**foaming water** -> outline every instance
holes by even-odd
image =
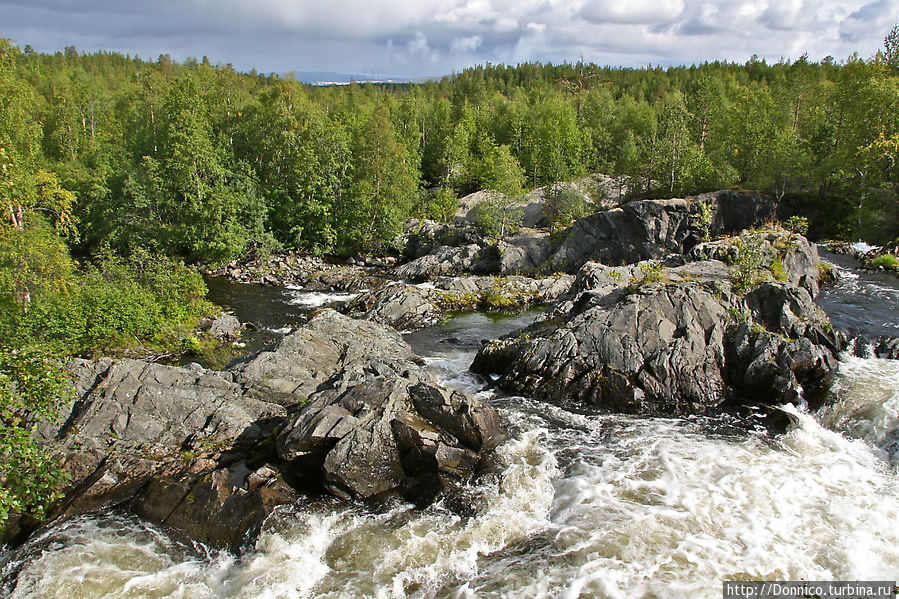
[[[892,463],[895,467],[899,467],[899,360],[864,359],[846,354],[842,357],[840,365],[840,376],[833,388],[834,402],[822,408],[819,414],[820,421],[829,428],[843,432],[853,438],[861,439],[885,452],[884,458]]]
[[[31,597],[70,599],[101,597],[116,598],[215,597],[210,588],[233,566],[235,558],[227,552],[211,550],[201,544],[176,541],[160,529],[131,517],[118,514],[99,514],[66,520],[29,542],[19,553],[19,559],[4,560],[3,575],[12,579],[2,587],[13,599]],[[13,578],[19,566],[22,570]]]
[[[231,598],[480,597],[720,598],[722,580],[775,579],[899,579],[899,483],[890,453],[899,417],[899,363],[844,356],[832,406],[816,415],[789,408],[792,430],[775,438],[725,417],[682,419],[643,418],[593,413],[578,406],[552,406],[529,398],[496,396],[466,369],[482,337],[497,335],[527,323],[533,315],[498,322],[482,315],[468,315],[430,332],[406,337],[450,386],[476,393],[499,408],[513,435],[499,450],[500,469],[467,488],[465,516],[443,501],[421,511],[401,502],[377,509],[331,501],[286,508],[270,517],[253,550],[240,557],[171,539],[160,530],[131,518],[99,515],[61,523],[8,558],[5,570],[13,597],[224,597]]]
[[[289,298],[287,303],[304,308],[310,309],[344,303],[351,300],[359,295],[358,293],[351,293],[309,292],[298,289],[289,288],[287,294]]]

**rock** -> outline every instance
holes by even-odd
[[[874,353],[878,358],[887,359],[899,360],[899,338],[892,338],[890,339],[882,339],[878,341],[874,348]]]
[[[558,302],[544,318],[519,333],[483,345],[471,368],[482,374],[499,374],[498,386],[512,393],[528,393],[554,402],[574,398],[620,412],[673,415],[702,413],[729,404],[775,405],[799,401],[802,394],[810,403],[822,398],[836,367],[836,355],[843,345],[831,331],[826,316],[814,304],[808,288],[786,284],[764,283],[743,296],[732,292],[723,263],[712,261],[662,269],[654,283],[641,274],[643,264],[617,268],[588,263],[581,269],[572,288],[576,296]]]
[[[629,203],[622,207],[594,214],[576,221],[572,226],[568,235],[551,259],[552,268],[574,273],[588,260],[596,260],[606,264],[616,265],[663,257],[671,253],[683,253],[685,240],[691,232],[689,203],[682,199],[668,200],[651,200]]]
[[[377,290],[366,293],[356,299],[348,308],[353,313],[364,319],[390,326],[401,332],[434,325],[442,321],[445,316],[445,310],[441,303],[441,298],[434,288],[394,283]]]
[[[549,233],[530,230],[526,230],[497,243],[497,249],[499,253],[499,261],[498,270],[499,274],[507,275],[515,273],[534,272],[541,268],[549,259],[551,255],[551,242]]]
[[[574,273],[586,262],[594,260],[611,265],[628,264],[650,259],[661,259],[673,253],[682,254],[690,250],[702,236],[697,214],[700,203],[709,204],[711,219],[707,227],[712,236],[742,231],[774,216],[774,204],[757,196],[724,191],[699,196],[689,199],[649,200],[628,203],[621,207],[597,213],[578,220],[572,225],[566,238],[550,260],[553,269]]]
[[[196,540],[236,549],[244,545],[275,506],[296,501],[303,489],[324,488],[341,497],[372,500],[397,491],[423,502],[475,475],[490,450],[506,437],[495,410],[474,399],[441,390],[397,332],[371,322],[355,320],[324,309],[271,350],[227,371],[173,367],[133,360],[75,360],[69,365],[80,397],[65,409],[63,426],[41,428],[40,437],[50,451],[67,455],[65,468],[72,480],[64,501],[55,507],[50,517],[82,512],[111,504],[125,506],[148,520],[183,530]],[[440,439],[430,448],[418,447],[433,457],[434,462],[404,461],[413,444],[433,433]],[[411,389],[428,388],[436,399],[421,404],[423,413],[416,408]],[[9,529],[20,541],[30,524],[19,522]]]
[[[419,414],[458,438],[464,445],[476,451],[493,449],[508,437],[501,424],[496,411],[473,399],[457,391],[450,391],[434,386],[420,383],[409,389],[409,394],[416,410]]]
[[[738,262],[741,248],[751,244],[747,240],[756,239],[760,247],[760,261],[758,265],[761,277],[768,280],[778,280],[797,286],[802,286],[814,296],[819,292],[819,279],[822,275],[818,267],[821,262],[815,245],[809,243],[805,237],[782,230],[750,233],[736,237],[698,244],[688,252],[687,259],[699,261],[716,260],[732,265]]]
[[[233,314],[224,313],[213,320],[209,328],[209,333],[214,337],[224,340],[228,340],[235,339],[239,337],[242,326],[240,322]]]
[[[414,281],[426,281],[440,276],[455,275],[466,273],[484,274],[498,271],[498,265],[499,257],[495,249],[489,246],[485,247],[475,244],[471,244],[454,248],[439,246],[430,253],[393,269],[393,276]]]
[[[569,274],[539,279],[532,279],[518,276],[502,277],[461,277],[441,278],[431,283],[420,285],[392,283],[382,288],[362,294],[347,306],[347,310],[355,316],[390,326],[402,332],[436,324],[445,319],[449,311],[481,309],[492,310],[521,310],[537,304],[549,302],[568,292],[573,279]]]

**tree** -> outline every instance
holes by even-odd
[[[0,461],[0,529],[12,512],[41,519],[44,515],[46,506],[60,496],[60,488],[65,477],[57,461],[40,447],[35,439],[34,432],[40,422],[58,421],[60,407],[72,399],[72,390],[67,377],[54,357],[43,351],[28,348],[12,349],[0,346]]]
[[[344,233],[344,244],[366,251],[380,250],[393,243],[410,211],[418,191],[418,172],[408,155],[405,148],[399,141],[387,110],[378,106],[357,133],[354,141],[352,181],[347,198],[339,210],[340,226]]]
[[[487,198],[477,206],[476,223],[483,233],[490,235],[496,235],[501,239],[505,239],[508,230],[517,227],[522,217],[522,211],[519,205],[523,191],[524,177],[523,170],[507,145],[498,146],[494,145],[485,156],[480,177],[483,188],[489,192]]]
[[[349,154],[344,133],[339,125],[328,120],[319,106],[310,101],[299,84],[289,81],[274,86],[261,94],[257,105],[249,107],[235,137],[236,154],[252,165],[267,205],[270,225],[277,236],[287,247],[308,249],[316,252],[331,250],[336,242],[335,217],[335,203],[347,184]]]
[[[899,24],[895,24],[884,39],[884,44],[883,55],[885,63],[891,68],[899,70]]]

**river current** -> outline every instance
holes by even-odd
[[[18,549],[0,555],[4,580],[0,592],[15,598],[147,597],[198,598],[510,597],[687,598],[721,597],[721,580],[778,579],[835,580],[898,580],[899,568],[899,362],[843,355],[832,404],[815,413],[790,408],[791,429],[779,437],[726,416],[682,419],[642,418],[591,412],[578,405],[554,406],[524,397],[497,395],[467,369],[483,338],[498,336],[531,322],[534,312],[506,319],[477,314],[462,315],[441,326],[409,334],[407,340],[448,385],[480,396],[500,410],[513,435],[499,450],[503,469],[469,486],[470,513],[464,516],[440,502],[422,511],[400,501],[376,509],[334,501],[289,507],[271,516],[258,539],[239,556],[205,547],[123,513],[108,511],[57,522]],[[874,338],[888,331],[899,335],[899,280],[854,270],[844,263],[838,268],[839,280],[820,299],[839,328]],[[268,289],[259,297],[253,288],[234,286],[260,314],[272,308],[281,316],[260,322],[260,345],[282,333],[297,309],[343,298]],[[219,297],[248,319],[232,297]]]

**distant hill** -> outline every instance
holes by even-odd
[[[349,74],[325,71],[321,72],[316,71],[314,72],[291,72],[295,79],[303,83],[322,85],[344,85],[348,84],[352,81],[363,82],[381,83],[385,82],[398,83],[403,83],[416,81],[420,81],[423,79],[414,79],[406,77],[380,75],[376,76],[371,75]]]

